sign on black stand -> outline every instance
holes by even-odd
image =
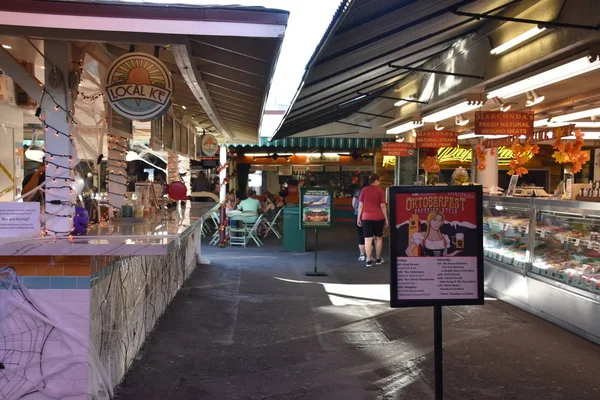
[[[389,192],[391,229],[390,236],[391,284],[390,307],[407,307],[434,306],[434,351],[436,400],[443,399],[442,336],[442,307],[448,305],[484,305],[483,273],[482,186],[446,186],[444,187],[390,187]]]
[[[305,273],[309,276],[327,276],[327,273],[317,271],[317,265],[318,243],[318,233],[319,229],[332,227],[333,213],[333,189],[330,187],[301,187],[300,192],[300,223],[301,229],[313,228],[315,230],[314,267],[314,271]]]

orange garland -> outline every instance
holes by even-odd
[[[553,145],[553,147],[556,151],[551,155],[559,164],[572,164],[573,169],[573,173],[577,173],[581,171],[583,165],[587,163],[590,159],[590,156],[588,152],[583,152],[582,149],[584,143],[582,130],[576,130],[575,135],[576,139],[574,141],[570,140],[566,144],[559,135]]]
[[[485,170],[487,163],[487,158],[486,149],[482,146],[478,144],[478,145],[475,146],[475,150],[477,161],[477,166],[478,170],[482,171]],[[490,148],[490,155],[494,156],[495,152],[496,151],[492,148],[491,150]]]
[[[533,156],[539,152],[539,145],[532,145],[528,140],[525,144],[521,144],[519,140],[515,140],[512,144],[511,147],[514,157],[514,158],[510,163],[510,169],[506,174],[511,175],[517,174],[520,178],[523,175],[528,173],[528,171],[524,166]]]

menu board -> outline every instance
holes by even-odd
[[[163,117],[163,130],[164,144],[164,148],[168,150],[173,150],[174,148],[173,117],[172,115],[166,114]]]
[[[482,186],[448,186],[446,187],[390,187],[389,192],[391,228],[390,233],[390,250],[392,263],[391,307],[404,307],[446,305],[463,305],[484,304],[483,285],[483,257]]]
[[[333,197],[333,189],[330,187],[301,187],[300,194],[300,217],[301,229],[312,228],[329,228],[332,226],[333,214],[333,205],[332,201]]]

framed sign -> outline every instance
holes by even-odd
[[[163,117],[163,126],[164,148],[167,150],[174,150],[174,140],[173,125],[174,119],[173,121],[173,116],[169,114],[165,114]]]
[[[205,157],[218,157],[219,149],[219,144],[217,139],[211,134],[202,134],[201,137],[201,143],[202,155]]]
[[[333,189],[330,187],[307,187],[303,186],[300,190],[300,219],[301,229],[314,228],[331,228],[333,217]]]
[[[390,231],[391,288],[391,307],[403,307],[484,304],[483,279],[483,251],[482,186],[410,187],[395,187],[389,187],[390,220],[393,225]]]

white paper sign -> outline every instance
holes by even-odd
[[[37,202],[0,202],[0,238],[31,237],[40,237],[40,204]]]

